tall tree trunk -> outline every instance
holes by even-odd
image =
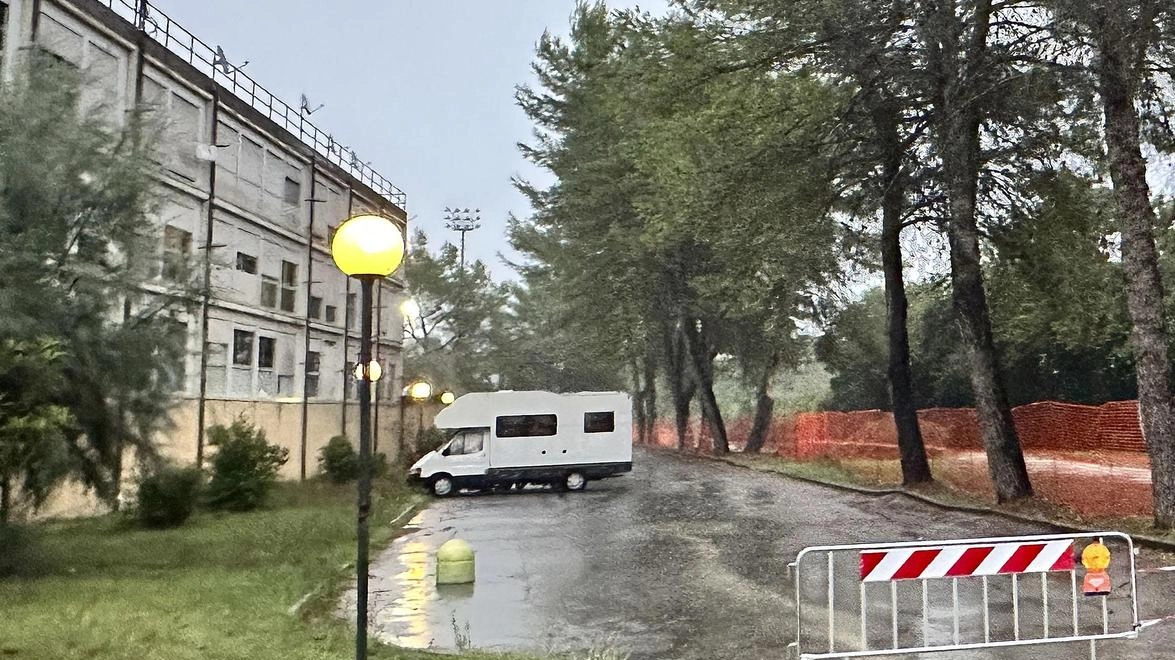
[[[677,324],[667,326],[664,334],[667,360],[667,380],[670,386],[672,401],[674,409],[677,437],[677,450],[685,449],[690,415],[690,406],[696,388],[693,379],[689,377],[686,368],[685,350],[682,336],[683,332]]]
[[[0,525],[9,522],[11,505],[11,482],[9,476],[0,477]]]
[[[1150,202],[1145,161],[1140,150],[1139,120],[1134,103],[1138,77],[1136,44],[1121,23],[1127,16],[1105,16],[1095,28],[1098,39],[1099,59],[1097,68],[1103,107],[1107,148],[1115,198],[1119,211],[1122,259],[1126,277],[1127,305],[1132,325],[1131,343],[1135,359],[1140,421],[1151,461],[1155,526],[1164,529],[1175,527],[1175,423],[1169,387],[1170,367],[1163,303],[1163,291],[1153,228],[1158,222]]]
[[[646,434],[647,423],[645,418],[646,408],[644,400],[647,394],[647,386],[643,381],[643,370],[638,367],[639,361],[635,360],[630,366],[631,370],[634,394],[633,409],[634,420],[637,428],[637,443],[646,444],[650,439]]]
[[[888,370],[892,408],[897,434],[903,484],[908,485],[932,481],[932,476],[913,398],[907,319],[908,303],[904,282],[902,257],[900,239],[905,192],[902,177],[903,154],[898,133],[897,114],[891,110],[879,108],[873,114],[875,127],[878,132],[884,165],[883,175],[881,251],[887,314]]]
[[[713,358],[701,332],[693,328],[692,319],[683,319],[682,331],[685,347],[685,352],[692,376],[696,384],[703,421],[707,424],[711,435],[711,452],[717,455],[729,453],[729,444],[725,426],[713,388],[713,375],[712,362]]]
[[[112,458],[111,471],[110,475],[111,481],[110,500],[109,504],[112,510],[116,512],[121,509],[121,494],[123,463],[125,425],[119,429],[119,439]]]
[[[980,136],[981,114],[976,90],[985,85],[986,45],[991,15],[991,0],[976,1],[970,30],[960,29],[960,20],[955,13],[955,3],[927,3],[929,19],[925,41],[934,84],[934,123],[948,201],[948,237],[950,248],[953,301],[961,336],[969,355],[971,381],[986,455],[997,501],[1004,502],[1032,495],[1032,488],[1000,374],[982,276],[976,214],[977,186],[980,163]]]
[[[641,433],[644,437],[651,440],[656,432],[657,410],[656,360],[651,352],[644,358],[644,369],[645,391],[644,403],[645,409],[643,414],[645,426]]]
[[[773,353],[764,367],[761,378],[756,389],[756,403],[754,420],[744,449],[744,453],[758,453],[763,448],[771,422],[774,408],[774,400],[769,394],[771,381],[779,362],[779,353]]]

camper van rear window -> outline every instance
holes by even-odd
[[[557,431],[557,416],[553,414],[543,414],[539,415],[524,415],[502,416],[496,418],[496,434],[499,438],[555,436]]]
[[[615,430],[614,412],[610,411],[606,412],[588,412],[584,414],[584,433],[609,433]]]

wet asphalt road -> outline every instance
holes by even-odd
[[[378,557],[372,568],[372,632],[384,641],[412,648],[452,649],[465,644],[495,650],[561,651],[606,647],[631,653],[631,658],[782,658],[795,633],[794,588],[786,567],[804,547],[813,545],[1047,533],[1044,529],[999,518],[948,512],[899,497],[856,495],[720,463],[637,449],[631,476],[591,483],[586,492],[566,494],[545,491],[462,496],[436,501],[410,521],[407,532]],[[469,541],[477,552],[477,583],[469,587],[435,587],[433,554],[442,542],[455,537]],[[1099,648],[1099,658],[1175,658],[1175,620],[1146,629],[1138,640],[1108,642]],[[1175,614],[1175,573],[1147,572],[1140,576],[1144,620]],[[1063,658],[1088,656],[1087,647],[1053,646],[935,655],[944,658]],[[1173,561],[1144,552],[1139,566],[1148,570]],[[343,598],[342,609],[353,608],[353,592]]]

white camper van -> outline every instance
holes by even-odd
[[[437,449],[428,453],[411,467],[410,477],[427,485],[437,496],[445,496],[464,488],[508,487],[513,485],[548,484],[574,491],[583,490],[588,480],[610,477],[632,470],[631,402],[627,394],[614,392],[559,394],[537,391],[501,391],[464,394],[437,415],[434,425],[449,432],[449,439]]]

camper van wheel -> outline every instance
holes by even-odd
[[[572,472],[567,475],[564,485],[568,491],[582,491],[586,486],[587,481],[583,474],[579,472]]]
[[[432,484],[432,491],[436,496],[443,497],[450,495],[454,490],[454,483],[451,477],[443,475],[433,479]]]

